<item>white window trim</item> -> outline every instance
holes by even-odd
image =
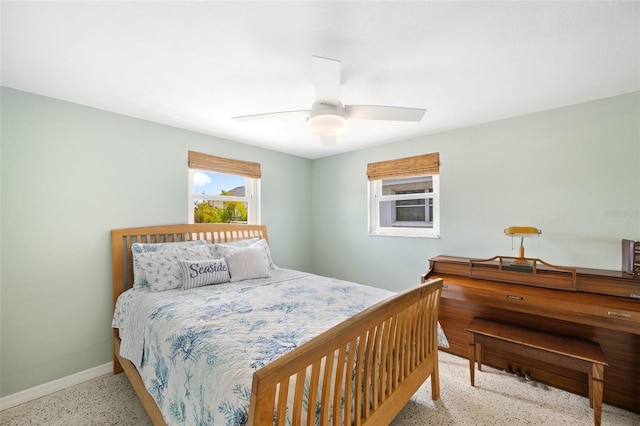
[[[247,203],[248,211],[247,224],[260,224],[261,219],[260,204],[260,179],[245,177],[245,197],[227,196],[214,195],[194,194],[193,178],[195,169],[188,168],[188,175],[188,223],[194,223],[194,201],[197,199],[211,201],[238,201]]]
[[[440,238],[440,195],[439,174],[432,175],[433,192],[418,194],[382,195],[382,180],[373,180],[369,181],[369,190],[368,194],[369,202],[369,235],[390,236],[416,237],[429,238]],[[430,228],[405,226],[399,227],[380,227],[379,222],[380,202],[411,199],[420,199],[418,198],[433,199],[433,226]]]

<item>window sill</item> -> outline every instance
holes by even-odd
[[[387,233],[373,232],[369,232],[367,235],[377,237],[400,237],[419,238],[436,239],[440,239],[440,235],[427,235],[423,234],[405,233],[399,234],[401,233]]]

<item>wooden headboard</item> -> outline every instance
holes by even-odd
[[[266,225],[231,224],[223,223],[207,223],[205,224],[181,224],[119,229],[112,230],[112,262],[113,284],[113,304],[114,308],[118,296],[126,290],[132,287],[133,279],[133,261],[131,251],[131,244],[136,243],[154,243],[205,240],[211,243],[222,243],[230,241],[254,238],[262,238],[268,241]]]

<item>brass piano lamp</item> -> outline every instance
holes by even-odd
[[[513,261],[512,265],[521,265],[526,266],[531,264],[524,258],[524,247],[523,242],[524,238],[532,237],[541,235],[541,230],[535,227],[515,226],[509,226],[504,230],[504,234],[508,236],[515,237],[520,237],[521,241],[520,240],[519,254],[517,259]]]

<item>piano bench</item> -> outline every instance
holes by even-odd
[[[465,330],[468,332],[469,343],[468,352],[471,385],[475,387],[474,367],[477,360],[479,372],[481,370],[483,345],[488,345],[493,348],[517,355],[529,357],[542,361],[562,366],[566,368],[588,374],[589,403],[594,412],[594,425],[599,426],[601,421],[603,394],[604,367],[607,363],[599,343],[520,327],[509,324],[477,318],[473,318]]]

